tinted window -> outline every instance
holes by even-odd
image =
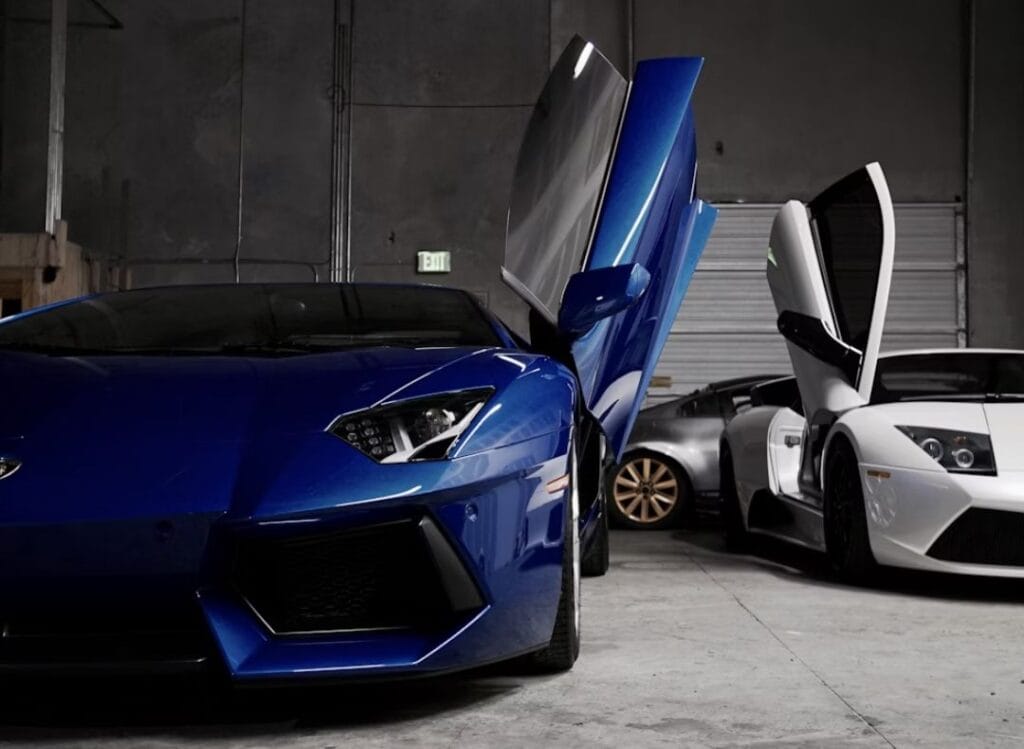
[[[797,383],[796,377],[786,377],[761,383],[753,387],[750,392],[750,402],[752,406],[773,406],[786,407],[802,414],[802,402]]]
[[[911,399],[921,400],[951,398],[1017,395],[1024,395],[1024,354],[955,352],[887,357],[879,360],[872,398],[873,403],[880,403]]]
[[[374,345],[442,346],[463,345],[501,345],[490,323],[467,295],[455,290],[425,287],[308,284],[302,285],[250,285],[178,287],[140,290],[102,295],[0,323],[0,346],[84,350],[97,353],[124,351],[219,351],[225,349],[267,348],[269,353],[286,351],[327,350]]]
[[[567,48],[553,70],[533,112],[519,152],[509,210],[504,267],[512,277],[511,284],[551,320],[555,318],[568,277],[579,271],[587,248],[628,86],[611,64],[590,44],[577,37]]]
[[[883,250],[883,222],[876,190],[866,169],[862,169],[841,180],[810,203],[812,221],[826,283],[841,338],[847,343],[861,350],[865,348],[872,319]]]
[[[718,396],[713,393],[704,394],[684,400],[679,409],[679,415],[686,417],[721,417],[718,401]]]

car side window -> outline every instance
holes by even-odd
[[[682,403],[679,410],[679,416],[684,417],[696,418],[705,417],[717,417],[721,416],[717,401],[717,397],[713,394],[707,394],[688,399]]]
[[[772,406],[787,407],[802,415],[802,403],[795,377],[791,376],[761,383],[751,389],[751,406]]]

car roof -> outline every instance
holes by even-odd
[[[774,374],[768,374],[748,375],[714,382],[709,384],[702,390],[709,391],[718,391],[736,388],[746,385],[777,379],[786,375]]]
[[[922,355],[946,355],[969,354],[1005,354],[1024,355],[1024,350],[1010,349],[986,348],[937,348],[933,349],[921,349],[892,351],[881,354],[879,358],[889,358]]]
[[[757,375],[747,375],[713,382],[682,395],[676,396],[664,402],[675,402],[738,388],[745,386],[752,386],[767,381],[779,379],[785,376],[777,374],[761,374]]]
[[[183,284],[170,284],[134,287],[124,291],[149,291],[206,288],[206,289],[221,288],[253,287],[274,288],[316,288],[329,287],[362,288],[380,287],[401,289],[406,288],[427,288],[444,290],[469,294],[466,290],[440,284],[415,282],[374,282],[370,281],[350,282],[283,281],[273,282],[246,282],[234,283],[226,282]]]

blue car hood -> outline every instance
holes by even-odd
[[[8,352],[0,353],[0,378],[10,394],[0,429],[0,455],[15,457],[24,464],[18,475],[0,484],[0,522],[23,523],[141,517],[157,512],[172,515],[226,511],[233,503],[240,475],[255,480],[272,469],[267,454],[285,457],[308,441],[308,435],[324,431],[337,415],[371,406],[405,386],[482,351],[468,348],[417,349],[381,348],[281,358],[143,356],[63,358]]]

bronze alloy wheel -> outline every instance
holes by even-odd
[[[613,511],[621,523],[629,527],[642,528],[666,527],[672,524],[683,502],[683,486],[677,471],[664,460],[652,454],[642,453],[627,456],[614,475],[612,486]]]

